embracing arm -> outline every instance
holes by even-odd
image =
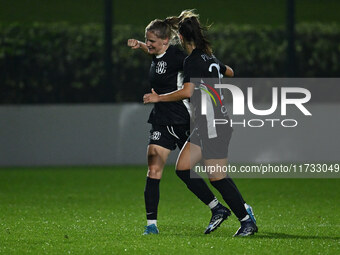
[[[189,98],[191,97],[194,91],[194,84],[189,82],[188,83],[184,83],[183,88],[166,94],[164,94],[158,95],[152,88],[152,93],[146,94],[144,95],[143,100],[144,104],[162,102],[169,102],[178,101]]]
[[[148,49],[145,43],[137,40],[135,39],[128,39],[127,45],[133,49],[141,49],[146,53],[148,54]]]

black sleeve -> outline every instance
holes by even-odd
[[[199,78],[201,75],[198,68],[196,67],[193,61],[191,61],[191,58],[186,58],[184,62],[184,66],[183,69],[184,76],[183,83],[190,82],[190,78]]]
[[[178,60],[176,60],[178,64],[179,68],[180,71],[184,71],[183,70],[184,61],[187,56],[184,52],[184,51],[178,48],[177,47],[176,55],[176,59]]]
[[[220,73],[223,75],[225,75],[225,73],[227,69],[225,65],[219,60],[216,58],[215,57],[215,61],[219,64],[220,68]]]

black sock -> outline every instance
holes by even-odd
[[[226,203],[228,204],[230,208],[239,220],[243,219],[244,217],[248,215],[246,210],[244,206],[244,201],[241,195],[234,182],[228,180],[232,180],[229,178],[225,178],[217,181],[211,181],[211,183],[221,194]]]
[[[191,170],[184,170],[182,171],[176,170],[176,173],[181,180],[187,185],[188,189],[194,193],[201,201],[207,205],[216,198],[206,183],[198,174]]]
[[[245,204],[246,203],[243,198],[238,189],[232,178],[228,177],[226,179],[233,185],[239,194],[242,200],[243,204]]]
[[[146,216],[148,220],[155,220],[157,219],[157,215],[159,199],[160,195],[159,194],[159,186],[160,180],[158,179],[154,179],[147,177],[146,182],[146,184],[144,192],[145,205],[146,211]]]

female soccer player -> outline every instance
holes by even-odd
[[[171,150],[176,149],[176,145],[180,150],[186,141],[190,132],[190,117],[185,101],[179,100],[175,102],[156,103],[150,114],[148,122],[152,124],[147,151],[148,170],[144,194],[146,210],[147,225],[143,234],[158,234],[157,221],[157,215],[159,199],[159,185],[165,163]],[[183,61],[187,55],[182,50],[176,46],[176,38],[177,34],[174,30],[178,24],[177,18],[168,18],[164,20],[153,20],[145,29],[146,44],[135,39],[128,39],[128,45],[133,49],[141,49],[145,52],[152,55],[152,61],[149,72],[149,79],[152,87],[156,92],[161,94],[175,91],[183,86]]]
[[[212,55],[212,50],[209,43],[204,34],[197,15],[190,11],[186,11],[186,13],[180,21],[178,30],[182,45],[186,50],[189,56],[184,60],[184,84],[182,89],[168,93],[159,94],[154,90],[149,94],[144,95],[144,103],[150,103],[171,102],[190,98],[195,110],[193,114],[195,117],[195,128],[188,141],[184,146],[179,155],[176,166],[176,173],[186,184],[191,191],[202,201],[206,204],[214,198],[213,193],[203,184],[204,180],[191,169],[199,162],[203,159],[204,165],[213,167],[220,166],[225,166],[227,163],[228,147],[232,132],[232,128],[227,125],[213,125],[213,119],[224,119],[228,118],[224,107],[214,107],[211,100],[206,100],[206,111],[210,114],[202,114],[201,107],[202,93],[206,93],[209,86],[203,80],[207,78],[214,78],[219,79],[221,74],[228,76],[233,76],[233,70],[229,67],[224,65]],[[246,236],[251,235],[258,231],[253,213],[251,207],[246,204],[235,184],[224,172],[207,174],[211,183],[221,194],[223,198],[240,221],[241,226],[237,231],[234,236]],[[230,211],[219,203],[212,211],[212,217],[209,225],[205,232],[207,234],[214,230],[230,215]],[[199,78],[197,83],[192,81],[191,78]],[[224,96],[219,94],[220,98]]]

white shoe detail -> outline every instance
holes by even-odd
[[[211,225],[210,229],[212,230],[216,228],[223,220],[223,218],[221,218],[217,220]]]

